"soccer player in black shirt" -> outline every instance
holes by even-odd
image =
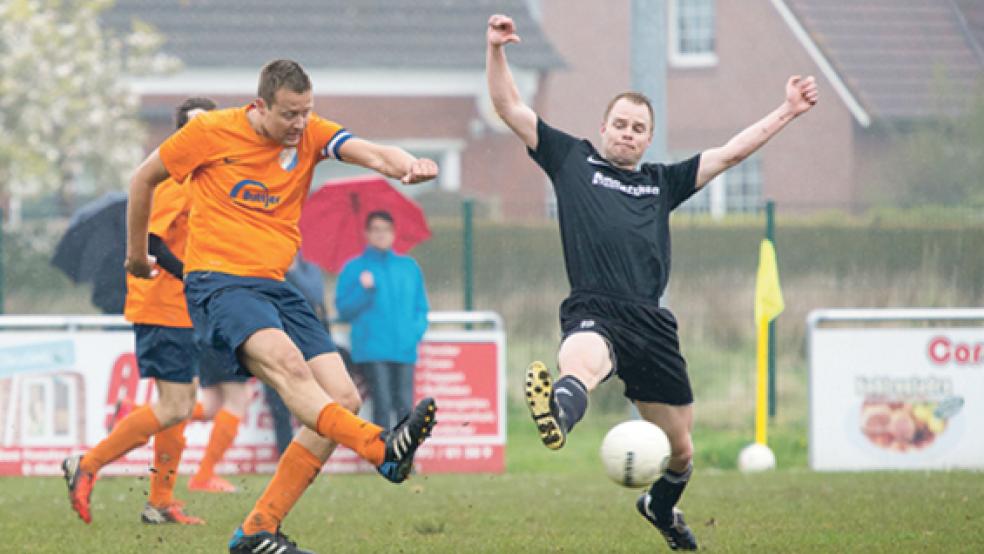
[[[504,45],[519,41],[513,21],[504,15],[491,16],[487,31],[487,80],[495,111],[528,148],[529,154],[551,179],[557,196],[562,243],[571,293],[559,308],[563,337],[558,354],[559,377],[554,383],[548,369],[538,361],[528,367],[525,382],[527,403],[544,444],[553,450],[563,447],[568,433],[587,411],[588,392],[614,373],[625,383],[625,395],[636,405],[641,416],[666,431],[672,449],[671,458],[664,475],[637,502],[638,512],[661,532],[672,549],[696,550],[697,541],[676,506],[691,474],[693,399],[685,362],[680,352],[676,320],[669,310],[658,305],[670,272],[669,213],[720,173],[744,160],[789,123],[817,103],[818,94],[814,77],[790,77],[785,88],[785,98],[779,107],[717,148],[712,148],[677,164],[638,164],[652,139],[654,116],[648,98],[634,91],[618,94],[607,107],[601,129],[601,149],[549,126],[521,100],[504,53]]]

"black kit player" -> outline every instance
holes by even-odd
[[[527,370],[525,384],[527,403],[544,445],[552,449],[562,448],[570,431],[586,412],[589,391],[615,373],[625,384],[625,396],[634,403],[642,417],[664,429],[673,450],[667,470],[635,504],[641,515],[660,531],[672,549],[696,550],[697,542],[676,505],[691,475],[693,396],[678,338],[676,319],[659,301],[667,283],[670,266],[669,213],[722,172],[744,160],[798,116],[809,110],[818,100],[815,78],[789,77],[782,105],[723,144],[675,164],[638,164],[652,140],[654,117],[650,101],[640,93],[620,93],[608,104],[600,130],[600,149],[550,126],[521,100],[505,56],[504,45],[519,41],[513,21],[505,15],[492,15],[487,28],[487,80],[495,111],[528,148],[529,155],[549,176],[556,194],[566,268],[572,291],[559,310],[563,337],[558,354],[559,377],[555,382],[544,364],[534,361]]]

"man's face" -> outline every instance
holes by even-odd
[[[634,169],[645,151],[651,143],[652,133],[650,114],[648,108],[643,104],[637,104],[625,98],[621,98],[613,106],[601,129],[601,137],[602,155],[616,166],[626,169]]]
[[[256,100],[257,111],[261,117],[260,124],[263,131],[268,138],[285,146],[297,146],[314,107],[313,92],[309,90],[300,94],[284,88],[277,90],[274,96],[274,102],[269,106],[261,99]]]
[[[367,243],[374,248],[381,250],[389,250],[393,245],[395,238],[394,225],[384,219],[374,218],[369,224],[366,230]]]

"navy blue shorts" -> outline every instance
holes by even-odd
[[[192,328],[183,328],[154,325],[134,324],[137,361],[141,378],[154,378],[162,381],[182,383],[190,383],[199,373],[199,351]]]
[[[285,332],[301,352],[307,361],[321,354],[335,352],[336,348],[325,325],[316,317],[309,303],[291,283],[266,278],[244,277],[216,272],[190,272],[184,279],[185,293],[199,348],[213,348],[230,363],[235,359],[235,366],[228,369],[230,373],[246,376],[251,375],[238,359],[237,350],[250,336],[261,329],[274,328]]]
[[[225,383],[233,382],[243,383],[249,380],[251,376],[239,372],[237,358],[229,351],[209,347],[203,349],[200,357],[199,382],[201,387],[210,387]]]

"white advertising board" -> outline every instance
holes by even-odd
[[[829,310],[811,315],[810,336],[810,467],[817,470],[858,470],[984,468],[984,443],[977,428],[984,422],[984,325],[972,326],[927,326],[925,321],[948,321],[952,311],[910,313],[924,317],[901,319],[887,313]],[[827,326],[816,325],[821,319],[828,322]],[[974,315],[968,311],[959,311],[962,316]],[[978,311],[978,319],[984,317],[984,312]],[[851,316],[841,320],[838,315]]]

